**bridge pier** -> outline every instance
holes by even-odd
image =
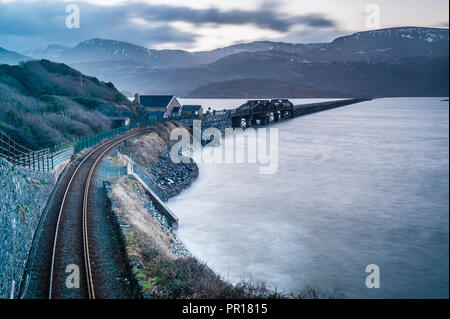
[[[277,112],[274,112],[273,117],[274,115],[274,122],[275,122],[279,121],[280,117],[279,111],[275,111]]]
[[[240,117],[232,117],[232,125],[233,129],[235,127],[240,127],[242,122],[242,118]]]
[[[296,117],[294,116],[294,112],[291,110],[285,110],[283,111],[282,112],[281,117],[285,119],[292,118]]]

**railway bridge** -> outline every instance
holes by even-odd
[[[330,109],[344,106],[369,100],[370,99],[355,98],[351,99],[345,99],[299,105],[295,105],[287,99],[257,100],[250,100],[236,109],[229,112],[229,116],[233,127],[247,127],[265,125],[269,124],[271,122],[276,122],[280,120],[284,120]]]

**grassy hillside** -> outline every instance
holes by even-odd
[[[45,60],[35,60],[16,66],[0,65],[0,128],[18,142],[33,149],[39,149],[70,142],[77,138],[90,135],[112,127],[111,117],[121,116],[136,117],[137,111],[136,107],[131,103],[116,89],[112,83],[105,83],[94,77],[88,77],[64,64],[55,63]]]

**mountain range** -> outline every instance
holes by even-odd
[[[94,39],[82,42],[72,48],[53,45],[41,50],[24,52],[8,61],[17,61],[23,58],[46,59],[65,63],[85,73],[113,83],[129,96],[136,92],[156,94],[162,93],[188,97],[255,97],[264,92],[269,96],[306,97],[377,96],[448,96],[448,58],[449,44],[448,29],[413,27],[402,27],[360,32],[338,38],[329,43],[290,43],[263,41],[239,44],[208,51],[191,52],[180,50],[153,50],[125,42],[112,40]],[[5,61],[0,50],[0,63]]]
[[[32,60],[33,58],[24,55],[11,51],[9,51],[1,47],[0,48],[0,64],[8,64],[12,65],[20,63],[19,62]]]

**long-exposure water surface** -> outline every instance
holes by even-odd
[[[225,278],[234,281],[250,279],[289,292],[298,292],[307,285],[336,296],[363,298],[384,297],[448,297],[449,207],[449,103],[439,98],[399,98],[395,99],[379,99],[298,118],[269,126],[279,130],[279,169],[274,175],[260,175],[256,164],[199,164],[200,175],[192,187],[169,201],[169,206],[180,218],[179,235],[191,251]],[[368,289],[365,285],[365,266],[376,263],[380,268],[380,289]],[[234,100],[221,100],[224,105]]]

